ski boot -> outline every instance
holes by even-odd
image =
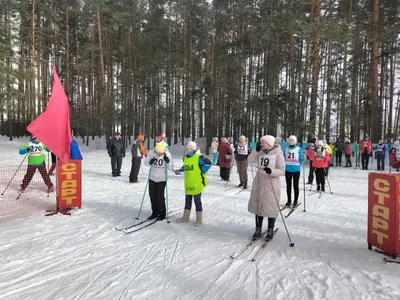
[[[267,242],[273,239],[273,233],[274,229],[272,228],[268,228],[267,231],[266,240]]]

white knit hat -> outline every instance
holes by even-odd
[[[317,142],[317,146],[324,146],[324,144],[322,140],[320,140]]]
[[[239,141],[245,141],[246,139],[247,138],[243,135],[242,134],[239,138]]]
[[[293,135],[291,135],[288,140],[291,141],[289,140],[294,140],[295,144],[297,144],[297,137]]]
[[[193,141],[189,141],[186,146],[186,148],[191,148],[189,149],[197,150],[197,144]]]
[[[228,142],[228,139],[226,137],[222,137],[221,140],[221,142],[226,143]]]
[[[260,143],[263,140],[268,143],[272,148],[275,142],[275,137],[274,137],[271,135],[266,135],[260,138]]]
[[[394,143],[394,147],[398,148],[400,145],[400,141],[395,141]]]

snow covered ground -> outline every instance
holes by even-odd
[[[183,178],[170,173],[168,188],[170,209],[179,214],[171,217],[171,223],[161,222],[135,233],[127,235],[113,228],[134,224],[139,209],[149,169],[143,166],[138,184],[128,184],[130,165],[130,155],[123,160],[122,177],[111,178],[109,158],[104,150],[94,150],[81,146],[84,157],[83,166],[83,206],[81,210],[74,210],[71,216],[58,215],[50,217],[39,215],[0,224],[0,299],[255,299],[400,299],[400,264],[383,264],[383,254],[367,249],[367,171],[332,167],[330,181],[333,194],[326,193],[320,200],[317,195],[307,197],[307,213],[302,207],[285,220],[295,247],[291,249],[281,218],[277,220],[278,233],[256,262],[251,261],[261,242],[235,260],[230,259],[231,254],[245,245],[254,232],[254,216],[246,211],[250,192],[232,188],[239,183],[235,167],[228,188],[219,180],[219,167],[210,168],[209,184],[203,195],[204,225],[198,228],[194,226],[194,212],[191,224],[177,224],[173,221],[181,215],[184,205]],[[0,137],[1,165],[17,165],[22,161],[17,152],[23,140],[9,141]],[[176,168],[181,166],[182,148],[171,147]],[[150,216],[150,203],[147,194],[140,219]],[[286,200],[285,184],[282,176],[282,206]],[[304,203],[302,191],[300,199]]]

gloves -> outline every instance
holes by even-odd
[[[257,142],[256,149],[256,150],[258,153],[261,149],[261,143],[259,142]]]
[[[29,146],[27,150],[29,151],[33,151],[34,149],[34,147],[33,146]]]
[[[157,159],[156,158],[152,158],[149,163],[151,164],[149,165],[153,165],[155,161],[156,163]]]
[[[269,167],[265,167],[264,170],[267,174],[271,174],[271,169]]]
[[[164,155],[164,158],[163,158],[166,163],[169,163],[170,161],[170,159],[166,156],[168,155]]]

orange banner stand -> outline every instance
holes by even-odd
[[[368,180],[369,189],[368,192],[368,247],[371,251],[373,246],[381,250],[395,258],[400,254],[400,175],[387,173],[370,173]]]
[[[67,163],[61,163],[58,159],[57,164],[57,207],[56,211],[52,211],[49,215],[52,215],[58,213],[66,214],[70,214],[69,211],[73,208],[81,208],[82,202],[82,169],[81,160],[71,160]]]

